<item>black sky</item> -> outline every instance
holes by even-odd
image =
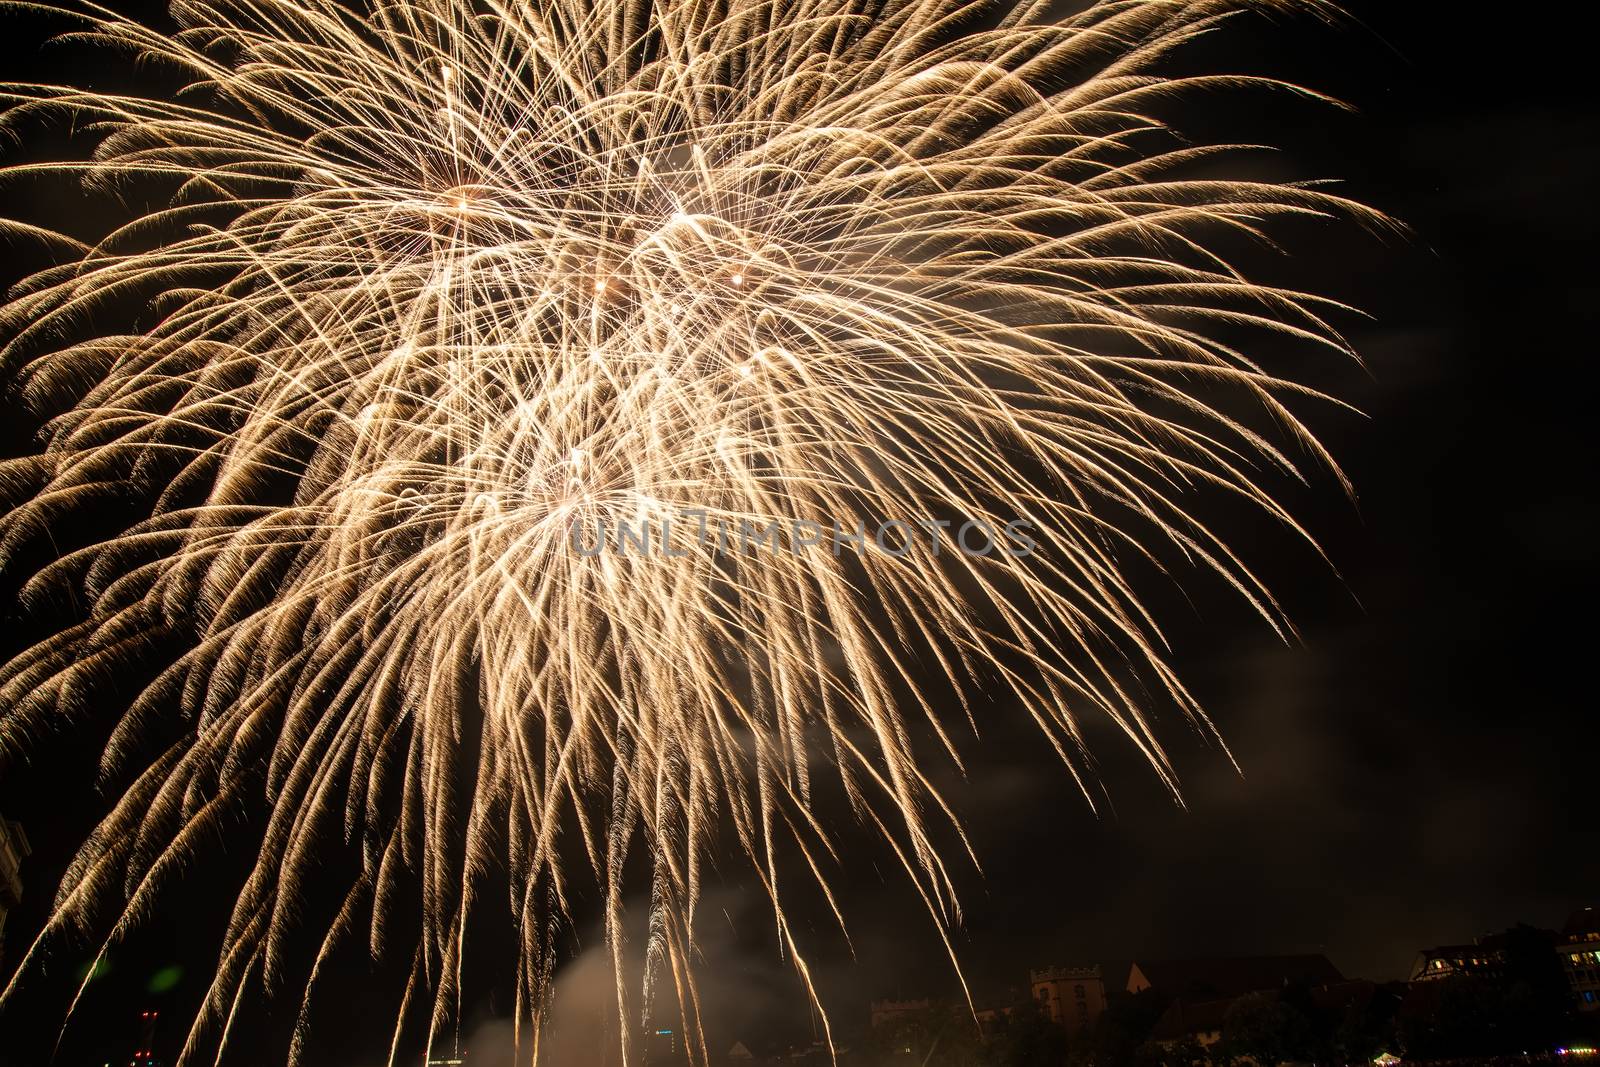
[[[1481,17],[1462,5],[1373,1],[1348,5],[1363,25],[1258,24],[1203,57],[1239,69],[1284,75],[1350,101],[1350,114],[1289,101],[1258,101],[1216,120],[1220,129],[1286,146],[1280,165],[1298,176],[1344,178],[1341,190],[1404,221],[1411,235],[1376,239],[1329,226],[1297,240],[1282,277],[1365,308],[1373,320],[1346,324],[1371,373],[1335,366],[1314,373],[1366,417],[1324,411],[1313,422],[1358,489],[1353,505],[1325,478],[1292,501],[1339,574],[1287,538],[1264,533],[1249,549],[1302,633],[1290,646],[1224,599],[1203,591],[1165,614],[1183,677],[1213,716],[1243,772],[1171,721],[1166,729],[1184,779],[1187,810],[1176,809],[1150,773],[1109,737],[1100,749],[1115,809],[1095,817],[1019,717],[993,708],[966,779],[948,781],[987,873],[967,875],[961,953],[980,992],[1022,983],[1029,965],[1231,953],[1324,951],[1349,976],[1403,978],[1415,949],[1525,922],[1553,926],[1576,906],[1600,902],[1600,729],[1591,695],[1596,581],[1593,364],[1600,286],[1595,199],[1600,186],[1600,125],[1590,73],[1596,17],[1572,7],[1524,5]],[[869,996],[949,992],[951,970],[904,882],[865,858],[844,874],[856,959],[825,938],[817,948],[825,998],[835,1013],[855,1020]],[[730,875],[707,940],[713,1020],[727,1034],[804,1031],[807,1017],[763,915]],[[14,951],[37,929],[62,867],[95,813],[79,752],[0,781],[0,811],[26,824],[38,850],[8,939]],[[165,915],[120,960],[127,997],[162,963],[183,962],[190,987],[209,961],[205,938],[176,913]],[[38,1003],[0,1017],[0,1048],[48,1049]],[[7,78],[40,75],[37,37],[21,31],[2,44]],[[194,901],[227,883],[202,872]],[[109,998],[91,1007],[111,1018],[126,1002]]]

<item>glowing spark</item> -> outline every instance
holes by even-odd
[[[432,998],[430,1040],[457,1012],[472,920],[503,906],[519,934],[518,1018],[538,1031],[568,905],[592,876],[620,964],[626,870],[647,869],[652,913],[644,989],[616,974],[626,1053],[658,977],[675,989],[695,1046],[694,924],[720,825],[771,904],[782,949],[811,982],[782,901],[801,884],[828,891],[840,859],[815,792],[841,792],[903,870],[945,939],[960,917],[946,853],[966,844],[929,771],[992,706],[1028,714],[1091,796],[1081,721],[1106,716],[1177,789],[1146,711],[1172,705],[1205,726],[1133,584],[1146,559],[1216,572],[1275,626],[1280,613],[1253,574],[1190,510],[1204,489],[1245,501],[1288,524],[1261,468],[1297,476],[1296,455],[1329,461],[1288,403],[1317,396],[1251,361],[1251,337],[1346,352],[1324,299],[1247,280],[1221,253],[1293,216],[1377,217],[1314,187],[1218,178],[1226,162],[1163,128],[1166,101],[1228,79],[1161,77],[1153,64],[1224,18],[1223,0],[1110,0],[1052,22],[1059,5],[1030,0],[1004,12],[969,0],[470,3],[464,0],[177,4],[174,37],[104,14],[75,18],[198,83],[170,99],[8,86],[16,130],[49,111],[100,140],[90,163],[13,165],[7,178],[76,171],[98,188],[171,186],[171,204],[123,231],[23,283],[1,312],[0,373],[47,422],[39,454],[0,464],[0,565],[17,567],[77,516],[128,507],[124,531],[42,565],[22,589],[22,604],[85,604],[85,616],[0,667],[0,775],[26,758],[37,739],[125,700],[103,758],[108,782],[133,782],[77,856],[29,962],[82,929],[115,941],[219,838],[260,833],[185,1060],[198,1062],[257,988],[314,990],[320,967],[294,975],[285,946],[328,851],[347,841],[359,867],[316,962],[348,940],[412,963],[412,991]],[[777,550],[729,558],[712,538],[649,554],[575,551],[575,539],[638,517],[698,515],[751,524],[804,520],[818,527],[962,517],[996,529],[1025,518],[1040,535],[1038,553],[993,555]],[[163,294],[143,333],[105,327],[131,299]],[[149,763],[147,740],[182,733],[182,742]],[[504,872],[509,896],[480,892],[488,870]],[[707,307],[720,279],[751,292]],[[130,702],[121,686],[165,664]],[[587,271],[596,297],[570,301]]]

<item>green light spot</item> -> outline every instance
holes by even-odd
[[[154,994],[165,992],[175,987],[181,980],[183,973],[181,966],[173,965],[159,970],[152,976],[147,985],[147,992]]]
[[[109,959],[102,958],[96,961],[87,961],[78,968],[76,974],[77,981],[82,982],[102,978],[111,972],[112,968]]]

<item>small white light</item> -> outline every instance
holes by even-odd
[[[730,279],[731,284],[736,287],[741,286],[745,277],[740,273],[734,273]]]

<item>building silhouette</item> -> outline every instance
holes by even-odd
[[[1557,948],[1577,1009],[1584,1013],[1600,1011],[1600,907],[1581,908],[1569,917],[1561,933]]]
[[[1044,1014],[1070,1034],[1076,1035],[1090,1031],[1106,1009],[1106,993],[1101,969],[1098,965],[1073,967],[1050,967],[1030,971],[1030,983],[1033,997]]]

